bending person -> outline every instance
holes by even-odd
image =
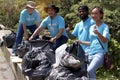
[[[35,29],[36,30],[40,23],[40,16],[39,12],[35,9],[35,3],[32,1],[28,1],[26,6],[24,10],[23,9],[20,15],[19,25],[18,26],[17,33],[15,41],[13,48],[13,53],[12,51],[13,55],[17,55],[16,50],[18,45],[21,44],[22,39],[23,37],[23,33],[26,40],[28,39],[28,30],[27,30],[28,28],[31,33],[34,33]],[[38,36],[37,36],[33,39],[37,39],[40,37]]]
[[[67,42],[68,39],[67,34],[65,28],[65,23],[64,18],[57,14],[59,12],[59,8],[54,5],[50,5],[46,7],[45,6],[45,10],[48,14],[48,16],[42,21],[40,25],[37,29],[29,39],[30,40],[31,40],[41,31],[42,31],[43,28],[47,28],[50,33],[50,35],[51,39],[49,40],[52,44],[53,42],[53,48],[54,50],[61,45]]]

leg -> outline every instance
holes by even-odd
[[[57,39],[55,43],[53,43],[53,45],[54,49],[58,48],[58,47],[67,42],[68,38],[66,36],[62,35],[58,40]]]
[[[89,77],[91,80],[96,80],[96,71],[103,63],[104,58],[104,54],[102,53],[97,53],[94,55],[90,55],[89,58],[90,64],[89,64],[87,69]]]
[[[17,31],[16,36],[15,42],[13,48],[13,52],[16,56],[17,55],[16,52],[17,47],[20,43],[21,45],[21,43],[23,36],[24,33],[22,24],[19,23]]]

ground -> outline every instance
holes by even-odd
[[[4,56],[4,54],[0,48],[0,80],[15,80],[13,73],[7,61]]]

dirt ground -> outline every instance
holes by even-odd
[[[9,65],[4,56],[4,54],[1,49],[0,47],[0,80],[15,80],[14,74],[13,73]]]

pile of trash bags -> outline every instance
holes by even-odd
[[[24,75],[29,77],[30,80],[88,80],[87,75],[87,71],[82,69],[82,66],[86,63],[77,57],[74,56],[77,56],[77,53],[74,54],[73,52],[77,50],[77,46],[76,48],[71,48],[71,46],[67,46],[67,44],[64,44],[59,47],[54,51],[51,47],[51,43],[48,41],[46,42],[42,41],[44,42],[39,41],[41,42],[32,43],[30,48],[31,48],[23,57],[22,66],[22,70]],[[44,43],[40,46],[36,46],[35,44],[39,45],[37,44],[40,43]],[[76,46],[71,45],[74,47]]]

